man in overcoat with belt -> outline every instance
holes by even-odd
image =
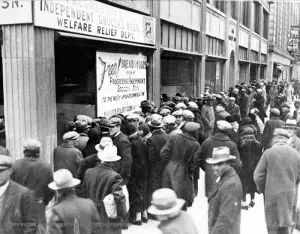
[[[229,162],[236,159],[236,156],[230,155],[230,151],[228,147],[218,147],[213,149],[212,158],[208,158],[206,161],[207,163],[212,165],[215,175],[217,179],[215,183],[211,192],[208,197],[209,206],[208,217],[209,230],[209,234],[240,234],[241,214],[242,186],[239,176],[238,176],[235,171],[231,166]]]

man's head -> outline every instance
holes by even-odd
[[[0,187],[6,183],[10,178],[11,172],[12,172],[13,160],[11,157],[3,155],[0,155]]]
[[[174,116],[170,115],[166,116],[163,119],[164,129],[168,132],[172,130],[176,127],[176,118]]]
[[[172,114],[176,119],[175,123],[178,125],[180,125],[183,120],[183,114],[182,110],[179,110],[172,113]]]
[[[76,146],[78,145],[79,139],[79,135],[78,133],[74,131],[72,131],[65,133],[63,136],[63,142],[66,143]]]
[[[140,116],[137,114],[133,114],[135,113],[131,114],[127,116],[128,123],[131,123],[134,124],[137,128],[139,125]]]
[[[34,156],[34,155],[38,157],[40,152],[41,144],[38,140],[33,139],[29,139],[25,141],[23,145],[24,149],[24,155],[29,154]]]
[[[234,97],[230,97],[229,100],[229,104],[233,106],[235,103],[236,99]]]
[[[290,105],[286,102],[281,105],[282,111],[284,113],[288,112],[290,109]]]
[[[120,133],[121,125],[122,122],[120,118],[115,117],[111,117],[113,118],[110,118],[108,123],[109,131],[110,136],[113,137]]]

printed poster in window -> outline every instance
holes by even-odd
[[[146,78],[147,56],[140,54],[137,55],[133,54],[125,54],[113,53],[97,52],[96,55],[97,83],[97,116],[109,117],[115,114],[127,114],[134,111],[140,110],[140,102],[147,99]]]

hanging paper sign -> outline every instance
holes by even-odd
[[[125,114],[138,110],[142,101],[147,99],[146,78],[147,57],[141,54],[137,55],[129,54],[122,54],[101,52],[97,52],[96,55],[97,77],[97,115],[107,117],[120,113]]]

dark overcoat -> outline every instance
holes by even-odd
[[[274,230],[283,227],[292,227],[295,223],[295,216],[297,201],[297,191],[300,178],[300,155],[298,151],[287,144],[277,142],[269,149],[264,152],[260,160],[254,173],[254,180],[257,186],[258,192],[263,193],[265,202],[265,217],[268,230]]]
[[[98,233],[116,234],[120,234],[122,230],[122,219],[126,214],[126,207],[125,205],[126,199],[121,186],[122,180],[121,176],[110,167],[105,164],[100,164],[95,167],[86,171],[82,187],[84,197],[90,198],[96,204],[97,208],[100,218],[101,223]],[[113,219],[108,218],[104,205],[103,200],[108,194],[113,194],[117,208],[117,218]]]
[[[277,117],[271,117],[271,119],[267,121],[266,122],[263,134],[262,141],[264,147],[264,151],[272,146],[270,144],[273,137],[273,135],[274,129],[279,128],[280,128],[285,125],[285,122],[281,120]]]
[[[148,208],[147,201],[147,188],[148,174],[147,155],[146,140],[137,135],[128,136],[131,143],[132,160],[131,173],[131,177],[127,186],[129,194],[130,210],[131,214],[135,214],[138,212],[142,212]]]
[[[208,197],[209,207],[208,213],[209,233],[212,234],[240,234],[241,214],[242,187],[240,179],[233,168],[232,168],[222,176],[219,182],[215,183],[212,191]]]
[[[36,234],[38,225],[38,218],[37,205],[35,201],[28,188],[22,186],[18,184],[11,180],[6,190],[2,196],[2,200],[0,210],[0,233],[11,234]]]
[[[163,177],[163,187],[173,189],[176,193],[178,198],[185,199],[187,206],[191,206],[194,200],[193,183],[193,173],[195,169],[193,168],[194,164],[194,160],[193,162],[195,152],[200,148],[200,145],[194,137],[188,133],[185,132],[171,137],[162,149],[160,155],[164,160],[169,161],[164,170]]]
[[[89,139],[89,138],[86,133],[80,133],[79,136],[78,141],[79,139],[78,145],[75,147],[78,148],[81,152],[86,148],[87,144],[87,143]]]
[[[258,109],[259,110],[259,114],[258,115],[264,123],[264,118],[267,117],[265,109],[265,100],[263,96],[262,95],[258,95],[257,94],[256,99],[253,103],[253,107]]]
[[[237,171],[238,175],[242,166],[242,165],[237,147],[237,145],[224,133],[219,132],[212,136],[212,137],[205,140],[201,146],[199,151],[197,152],[195,156],[196,158],[197,164],[201,166],[204,171],[205,169],[205,193],[207,197],[210,191],[211,191],[212,187],[215,182],[217,178],[215,176],[211,165],[206,163],[205,160],[212,157],[213,148],[216,147],[220,147],[225,146],[229,148],[230,150],[230,154],[236,156],[235,164],[233,166],[236,171]]]
[[[243,95],[241,95],[240,98],[240,112],[242,120],[245,116],[247,116],[249,112],[249,98],[247,94]]]
[[[66,169],[70,171],[75,178],[76,174],[80,161],[83,159],[81,151],[78,149],[73,145],[67,143],[63,143],[63,144],[59,146],[54,149],[54,154],[53,158],[54,162],[54,171],[58,170],[59,169]]]
[[[116,136],[111,140],[113,140],[113,144],[117,147],[117,153],[121,158],[120,160],[115,163],[114,170],[120,174],[123,179],[122,183],[126,185],[127,185],[131,175],[132,156],[131,149],[131,145],[129,141],[127,136],[121,132],[121,133]]]
[[[160,156],[160,152],[163,147],[167,141],[169,136],[161,129],[157,129],[152,132],[152,136],[147,140],[147,162],[149,170],[148,183],[148,204],[151,204],[152,197],[152,193],[156,190],[163,187],[162,186],[163,172],[166,165],[166,161],[163,160]]]
[[[89,199],[78,198],[75,194],[70,194],[60,201],[57,202],[47,209],[46,213],[47,219],[47,223],[46,234],[56,234],[60,233],[67,234],[81,233],[88,234],[95,234],[99,233],[99,229],[100,219],[95,204]]]

